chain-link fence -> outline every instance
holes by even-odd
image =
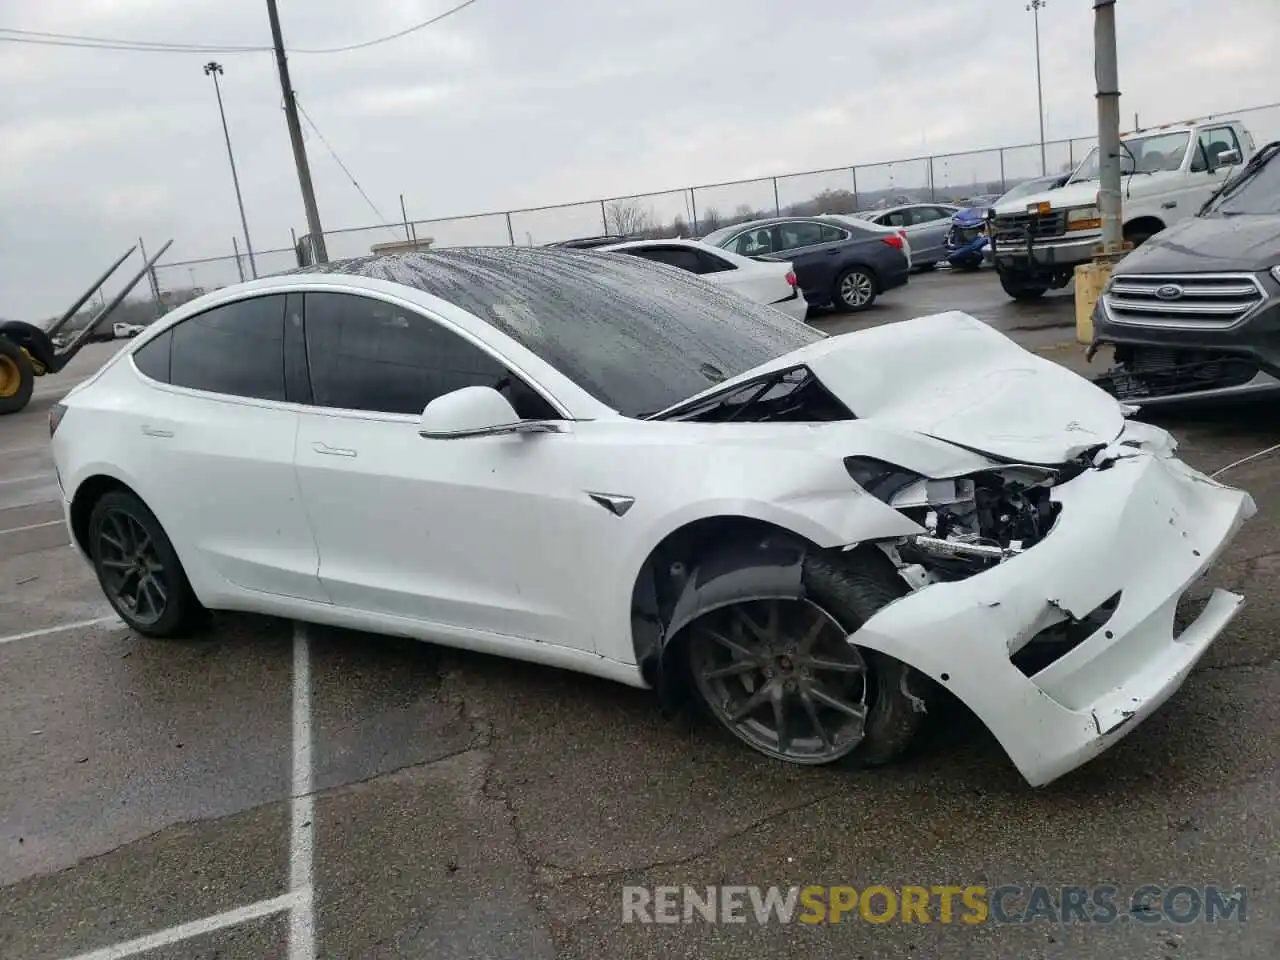
[[[1047,142],[1042,149],[1038,143],[835,168],[544,207],[326,231],[325,243],[330,259],[367,255],[379,244],[443,247],[471,245],[541,245],[578,237],[608,235],[647,237],[701,236],[725,225],[766,216],[850,213],[906,202],[956,202],[973,196],[999,194],[1030,178],[1073,170],[1097,144],[1094,136]],[[165,308],[252,275],[247,255],[243,254],[167,263],[154,268]],[[1200,117],[1242,120],[1260,145],[1280,138],[1280,103]],[[257,275],[264,276],[294,268],[306,260],[295,237],[295,247],[254,252]]]

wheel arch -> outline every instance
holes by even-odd
[[[1149,214],[1145,214],[1126,221],[1123,225],[1123,233],[1127,236],[1131,233],[1140,233],[1146,236],[1151,236],[1165,229],[1166,225],[1159,217]]]
[[[741,600],[803,596],[802,571],[805,557],[822,547],[792,529],[764,520],[738,515],[715,515],[693,520],[673,530],[653,547],[633,579],[630,608],[632,645],[637,664],[646,683],[657,691],[664,711],[682,701],[688,689],[678,652],[684,628],[704,613]]]
[[[77,546],[86,557],[92,556],[88,541],[89,523],[95,504],[107,493],[117,490],[133,495],[145,504],[145,499],[127,483],[117,477],[104,473],[95,473],[84,479],[76,488],[70,502],[70,519],[71,531]]]

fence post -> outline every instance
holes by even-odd
[[[853,188],[854,210],[853,212],[857,212],[860,207],[860,204],[858,198],[858,192],[856,166],[852,166],[850,169],[851,171]]]
[[[773,189],[775,200],[775,216],[780,216],[780,209],[778,188],[777,181],[777,176],[770,178],[772,179]]]
[[[609,231],[605,201],[599,201],[602,218],[602,235],[608,235]]]
[[[244,282],[246,280],[236,237],[233,235],[232,239],[236,265],[238,271],[240,282]]]
[[[698,216],[696,204],[696,195],[695,188],[691,187],[689,190],[692,215],[693,222],[692,229],[695,238],[700,232],[698,225]]]
[[[510,246],[515,246],[513,227],[512,220],[510,212],[505,213],[505,218],[508,232],[509,242]]]
[[[402,213],[402,218],[404,226],[406,239],[408,241],[412,240],[411,232],[403,193],[400,193],[400,202]]]
[[[1000,172],[1001,190],[1002,194],[1007,192],[1004,153],[1004,149],[1003,147],[999,149]]]
[[[935,174],[934,164],[937,157],[931,155],[928,160],[929,188],[930,201],[936,201]]]

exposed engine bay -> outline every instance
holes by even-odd
[[[845,466],[862,487],[921,526],[926,532],[888,545],[890,556],[915,588],[940,580],[958,580],[970,577],[1034,546],[1046,536],[1056,521],[1059,507],[1051,498],[1052,487],[1079,474],[1089,461],[1085,458],[1059,469],[1017,464],[953,479],[928,479],[868,458],[848,458]]]

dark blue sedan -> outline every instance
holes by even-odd
[[[902,232],[850,217],[832,215],[816,217],[776,218],[736,224],[708,234],[702,241],[751,258],[790,261],[807,303],[814,307],[831,306],[852,312],[869,308],[879,294],[907,283],[910,270],[909,250]]]

